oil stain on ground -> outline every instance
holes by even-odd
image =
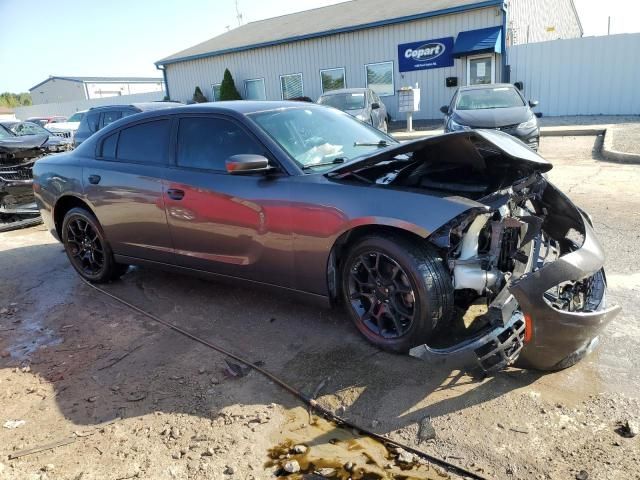
[[[350,479],[357,480],[410,480],[415,479],[440,480],[451,477],[440,469],[415,456],[405,454],[402,458],[403,462],[398,459],[400,453],[378,441],[351,430],[339,427],[334,423],[313,414],[310,418],[307,411],[300,406],[287,412],[287,418],[275,440],[276,445],[268,451],[269,460],[265,463],[265,467],[281,477],[306,480],[326,478],[344,480]],[[289,470],[298,470],[291,467],[296,461],[300,471],[289,472],[285,467],[289,464]]]

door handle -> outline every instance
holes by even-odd
[[[183,199],[185,193],[183,190],[179,189],[167,189],[167,194],[171,199],[175,200],[179,200]]]
[[[96,185],[100,182],[101,178],[99,175],[92,174],[94,175],[89,175],[88,178],[89,183]]]

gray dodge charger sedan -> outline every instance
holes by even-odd
[[[373,344],[390,351],[407,352],[427,360],[475,361],[488,372],[519,361],[521,365],[541,369],[558,369],[572,365],[595,347],[599,333],[620,309],[606,304],[603,251],[594,234],[590,218],[543,176],[553,166],[514,138],[498,131],[465,131],[400,144],[383,133],[335,109],[307,103],[241,101],[189,106],[143,113],[116,121],[87,139],[74,151],[43,158],[34,165],[34,191],[42,215],[51,232],[61,240],[72,266],[90,282],[114,281],[132,264],[154,266],[265,285],[327,303],[343,305],[359,331]]]

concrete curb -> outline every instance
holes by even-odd
[[[613,140],[615,128],[610,127],[605,130],[604,139],[602,146],[602,154],[605,159],[615,162],[631,164],[640,164],[640,154],[623,152],[613,149]]]
[[[552,136],[596,136],[602,134],[606,131],[606,127],[602,126],[589,126],[585,127],[575,126],[568,126],[566,127],[541,127],[540,132],[541,137]],[[429,137],[443,134],[443,130],[430,130],[422,131],[418,130],[413,132],[398,131],[389,133],[390,135],[398,140],[412,140],[420,138]]]

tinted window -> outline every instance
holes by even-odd
[[[459,110],[465,110],[486,109],[501,108],[522,107],[525,105],[521,97],[513,87],[495,87],[491,88],[474,89],[460,92],[459,94],[456,108]]]
[[[104,139],[101,146],[101,150],[100,157],[107,159],[113,159],[115,158],[117,139],[118,141],[118,131],[117,133],[112,134]]]
[[[113,110],[115,111],[108,111],[103,113],[103,116],[102,127],[104,127],[117,120],[121,118],[122,116],[122,112],[118,110]]]
[[[122,130],[121,129],[119,137],[117,153],[117,158],[121,160],[148,163],[167,163],[167,158],[166,151],[170,128],[170,124],[169,120],[159,120],[136,125]]]
[[[95,132],[98,130],[99,120],[99,113],[89,113],[87,116],[87,125],[90,132]]]
[[[180,120],[178,135],[178,151],[177,162],[178,166],[226,171],[225,160],[234,154],[263,154],[265,150],[238,126],[230,121],[216,118],[184,118]]]

